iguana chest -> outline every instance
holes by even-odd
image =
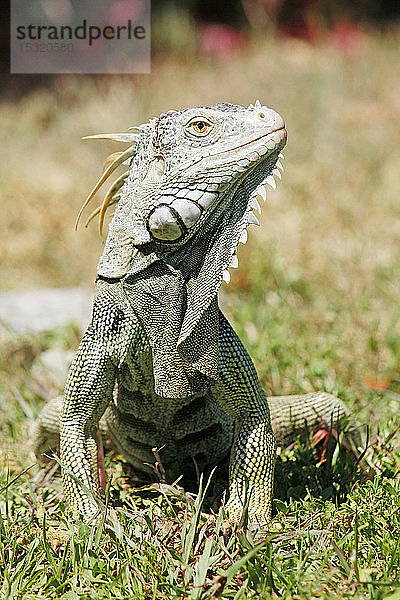
[[[185,470],[187,464],[193,469],[193,457],[200,467],[216,462],[229,452],[233,437],[233,423],[219,405],[211,389],[183,398],[165,398],[155,395],[151,348],[144,337],[136,340],[127,353],[123,362],[119,365],[113,400],[105,415],[113,440],[131,463],[140,471],[149,471],[149,466],[155,462],[154,448],[163,448],[158,452],[166,469]]]

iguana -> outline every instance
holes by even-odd
[[[162,464],[184,472],[195,463],[201,471],[230,453],[228,516],[232,522],[240,522],[247,501],[249,522],[266,522],[271,517],[276,440],[282,445],[307,424],[310,429],[320,423],[327,425],[347,413],[342,401],[324,392],[266,399],[249,355],[218,307],[217,293],[222,281],[229,282],[229,268],[237,266],[237,244],[246,242],[248,224],[259,224],[253,210],[261,211],[256,197],[266,198],[265,183],[275,188],[275,176],[280,177],[282,150],[288,138],[282,116],[257,102],[247,107],[225,104],[167,112],[128,133],[91,136],[129,143],[128,150],[111,156],[100,179],[80,211],[119,164],[129,164],[129,169],[109,188],[103,203],[88,220],[99,214],[100,231],[109,205],[117,204],[98,266],[93,316],[69,371],[60,420],[60,400],[56,400],[43,410],[38,423],[37,452],[43,451],[45,440],[60,425],[60,446],[65,497],[70,508],[88,520],[97,512],[97,506],[87,489],[99,495],[98,426],[109,436],[138,473],[151,472],[156,460],[152,449],[159,446]]]

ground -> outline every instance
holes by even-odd
[[[324,458],[306,441],[284,453],[278,460],[274,526],[259,533],[246,529],[224,537],[217,510],[216,523],[201,510],[200,499],[171,484],[131,493],[128,472],[113,453],[107,460],[111,499],[122,523],[106,532],[72,524],[64,510],[56,464],[43,471],[32,465],[29,428],[45,399],[57,393],[55,382],[37,381],[30,371],[34,359],[48,348],[75,349],[80,333],[74,325],[35,336],[2,334],[0,393],[0,598],[133,598],[146,599],[189,598],[205,600],[212,598],[400,598],[400,516],[398,427],[400,334],[398,301],[400,273],[400,172],[398,165],[400,90],[399,34],[395,33],[379,38],[368,33],[354,52],[344,53],[328,44],[315,47],[299,42],[258,40],[235,57],[198,60],[191,54],[155,58],[152,75],[129,78],[62,78],[20,99],[2,100],[3,130],[0,171],[3,217],[0,223],[1,278],[3,289],[90,284],[94,278],[96,262],[101,250],[95,227],[73,232],[76,211],[98,175],[104,157],[118,148],[110,142],[80,142],[80,136],[105,131],[121,131],[167,109],[229,101],[247,105],[258,98],[284,115],[289,133],[283,180],[263,208],[260,228],[254,228],[247,244],[239,250],[239,268],[223,291],[223,308],[253,358],[267,394],[295,393],[321,389],[342,396],[373,445],[370,456],[376,467],[376,478],[366,481],[341,447],[335,451],[329,444]],[[55,546],[52,535],[63,522],[73,533],[67,545]]]

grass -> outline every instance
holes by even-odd
[[[74,326],[34,336],[2,335],[0,362],[0,598],[133,598],[144,599],[191,598],[201,600],[216,598],[400,598],[400,517],[398,420],[400,335],[398,302],[400,271],[400,179],[396,150],[400,139],[398,33],[380,39],[368,34],[356,54],[342,54],[328,45],[313,48],[301,43],[257,40],[233,60],[169,54],[154,61],[152,75],[133,78],[60,78],[51,88],[38,90],[16,101],[2,100],[2,139],[0,171],[3,217],[0,223],[1,280],[4,289],[43,286],[89,285],[101,247],[94,228],[76,234],[71,226],[82,200],[97,177],[103,158],[115,149],[115,145],[78,141],[83,134],[122,130],[168,108],[207,104],[223,100],[247,104],[258,98],[285,115],[289,133],[284,179],[263,210],[262,223],[239,253],[239,268],[222,294],[223,307],[254,360],[267,394],[294,393],[322,389],[342,396],[360,423],[369,427],[376,478],[364,481],[342,447],[329,449],[327,460],[317,466],[316,451],[306,440],[283,452],[277,463],[274,527],[271,531],[242,530],[225,536],[221,528],[221,512],[211,519],[201,509],[200,497],[171,484],[138,492],[130,486],[129,472],[114,453],[108,454],[109,494],[119,518],[106,530],[71,523],[64,509],[57,467],[31,468],[30,427],[45,399],[58,392],[50,383],[35,381],[31,365],[46,348],[75,348],[80,334]],[[71,532],[69,543],[57,547],[52,536],[61,527]],[[212,480],[209,492],[219,485]]]

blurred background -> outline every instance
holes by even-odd
[[[380,394],[398,381],[400,346],[399,308],[400,250],[400,118],[400,4],[395,0],[276,0],[152,1],[152,67],[150,75],[84,75],[40,76],[9,75],[7,19],[2,19],[0,42],[2,60],[0,178],[2,217],[0,224],[0,284],[3,291],[50,287],[89,286],[94,282],[97,261],[102,249],[95,222],[74,232],[75,214],[98,177],[105,157],[120,148],[111,142],[80,141],[82,136],[102,132],[123,131],[169,109],[225,102],[247,105],[257,99],[281,113],[286,119],[289,137],[285,155],[283,179],[264,207],[260,228],[254,228],[247,245],[239,250],[239,268],[223,292],[224,308],[255,359],[266,391],[274,394],[322,388],[357,402],[367,419],[398,414],[398,400],[395,392],[383,402]]]

